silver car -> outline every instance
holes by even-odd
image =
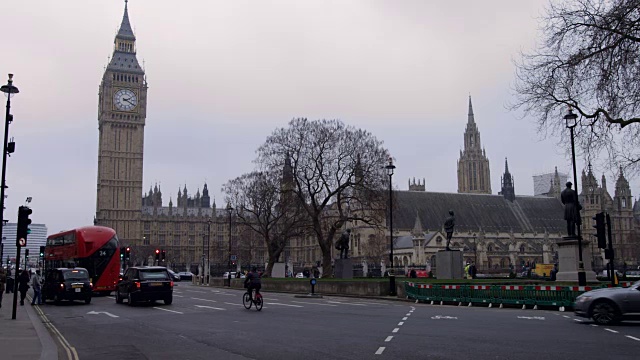
[[[601,325],[613,324],[622,320],[635,320],[640,319],[640,280],[627,288],[620,287],[599,289],[586,292],[578,296],[574,304],[575,315],[593,319],[594,322]]]

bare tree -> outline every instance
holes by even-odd
[[[386,237],[383,232],[377,232],[374,234],[370,234],[366,240],[362,245],[363,256],[368,263],[379,264],[381,261],[386,259],[386,256],[389,252],[389,243]]]
[[[544,134],[548,132],[561,135],[560,141],[565,143],[568,136],[563,119],[569,106],[575,109],[581,117],[581,126],[576,127],[576,140],[579,148],[588,158],[603,151],[608,154],[608,165],[613,169],[620,163],[629,173],[637,173],[640,169],[640,80],[640,0],[563,0],[550,4],[543,19],[542,41],[536,50],[529,54],[524,54],[517,64],[515,93],[517,98],[511,109],[523,109],[525,113],[536,116],[539,131]]]
[[[277,129],[258,150],[258,163],[268,168],[282,168],[284,159],[290,156],[294,185],[292,190],[309,218],[311,230],[316,238],[322,252],[323,277],[332,276],[331,256],[334,239],[338,230],[348,221],[358,220],[367,223],[372,223],[375,219],[367,209],[384,201],[384,193],[386,177],[384,170],[388,156],[388,151],[382,147],[382,143],[367,131],[347,126],[339,120],[324,120],[310,121],[301,118],[290,121],[288,128]],[[346,211],[349,206],[352,211]]]
[[[268,253],[268,264],[263,276],[271,276],[274,263],[278,261],[281,254],[289,240],[293,237],[301,233],[305,223],[306,217],[295,198],[275,169],[283,169],[283,167],[271,167],[269,171],[254,172],[240,176],[224,185],[223,190],[227,196],[227,200],[231,202],[236,210],[238,221],[241,226],[246,226],[262,236]]]

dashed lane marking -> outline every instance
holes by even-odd
[[[394,330],[392,330],[392,333],[397,333],[399,330],[399,328],[394,328]]]
[[[406,316],[410,316],[411,314],[412,313],[407,313]]]
[[[292,301],[292,302],[304,304],[308,304],[324,306],[330,306],[337,307],[338,305],[331,304],[327,304],[311,302],[296,301]]]
[[[338,304],[342,304],[358,306],[367,306],[364,304],[352,303],[344,302],[330,301],[326,301],[329,303]]]
[[[402,320],[405,321],[409,318],[407,317],[403,317]]]
[[[385,349],[385,347],[379,347],[379,348],[375,353],[375,355],[381,355]]]
[[[563,317],[569,319],[567,318],[571,318],[569,316],[565,315],[563,315]]]
[[[227,309],[221,308],[219,308],[210,306],[198,305],[193,305],[196,307],[200,308],[204,308],[216,310],[225,310]]]
[[[626,335],[626,337],[637,341],[640,341],[640,338],[638,338],[628,335]]]
[[[225,304],[237,306],[244,306],[241,304],[235,303],[225,302]]]
[[[617,333],[619,332],[608,328],[603,329],[605,330],[613,333]]]
[[[152,308],[156,309],[169,312],[180,314],[185,314],[182,312],[176,311],[162,308],[158,307],[154,307]]]
[[[300,308],[305,307],[301,305],[297,305],[287,304],[277,303],[269,302],[269,305],[276,305],[283,306],[296,307]]]
[[[212,302],[216,302],[218,301],[206,299],[196,298],[192,297],[191,299],[203,301]]]
[[[398,326],[402,326],[404,323],[405,322],[400,322],[399,321]]]
[[[390,342],[393,338],[393,336],[388,336],[385,340],[385,342]]]

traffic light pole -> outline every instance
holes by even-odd
[[[611,276],[610,277],[612,286],[616,286],[615,281],[616,273],[615,275],[614,262],[614,254],[612,242],[611,225],[611,221],[610,216],[607,212],[606,215],[607,230],[608,240],[609,263],[609,268],[611,272]]]
[[[16,258],[16,265],[15,263],[16,269],[14,275],[13,301],[12,318],[14,321],[16,318],[17,303],[19,276],[20,263],[21,251],[21,246],[17,245]]]

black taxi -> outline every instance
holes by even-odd
[[[128,268],[117,285],[115,295],[116,303],[121,304],[126,298],[129,305],[133,305],[137,302],[142,301],[152,301],[163,300],[166,305],[170,305],[172,302],[174,283],[166,267],[154,266],[137,266]]]
[[[87,304],[91,303],[92,289],[92,285],[88,271],[84,268],[75,267],[77,268],[57,268],[47,270],[45,275],[44,282],[42,286],[42,301],[53,300],[58,304],[63,300],[82,300]]]

